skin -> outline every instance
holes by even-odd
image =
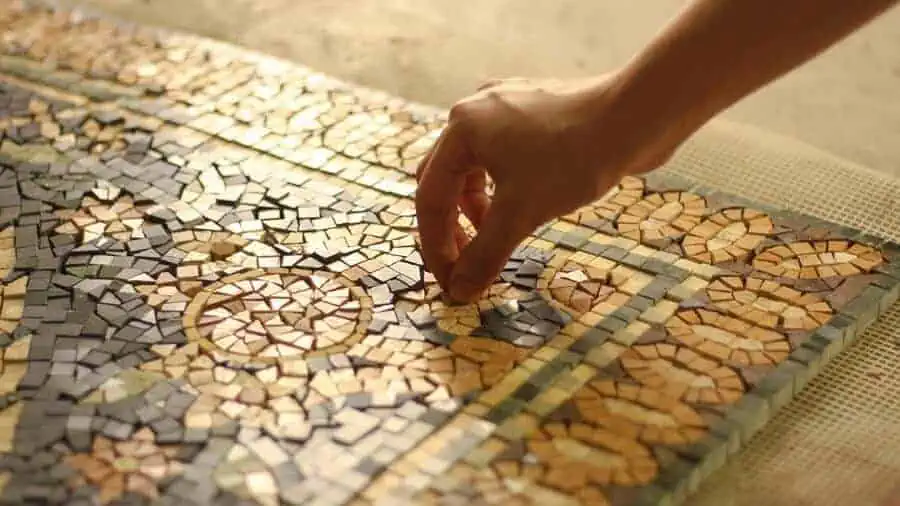
[[[719,112],[830,47],[895,4],[898,0],[694,0],[625,66],[609,74],[580,80],[544,80],[514,79],[490,81],[451,108],[447,127],[419,166],[416,208],[424,261],[445,291],[458,302],[474,302],[493,281],[515,248],[540,225],[600,198],[625,175],[647,172],[663,164],[684,141]],[[470,240],[459,225],[460,211],[476,226],[477,234]]]

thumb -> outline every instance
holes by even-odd
[[[450,294],[453,299],[460,302],[471,302],[478,298],[494,281],[502,270],[514,250],[535,228],[518,207],[508,201],[497,198],[490,207],[477,234],[462,252],[451,274]]]

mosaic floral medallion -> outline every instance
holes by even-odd
[[[581,266],[575,263],[568,263],[554,276],[548,287],[554,299],[563,303],[579,313],[586,313],[598,304],[606,300],[614,294],[616,290],[610,283],[608,273],[598,268],[589,266]]]
[[[229,353],[265,359],[296,356],[317,352],[328,352],[331,347],[338,346],[345,350],[362,336],[358,327],[365,325],[371,317],[367,299],[360,297],[360,290],[348,282],[318,274],[301,271],[274,271],[242,274],[219,283],[193,301],[186,311],[186,318],[197,318],[185,322],[190,334],[196,333],[201,343]]]
[[[432,353],[428,363],[428,369],[437,375],[453,396],[461,396],[493,386],[525,359],[531,350],[500,341],[484,338],[460,336],[451,343],[446,353]]]
[[[487,291],[483,300],[476,304],[470,304],[459,306],[445,304],[442,297],[435,297],[430,305],[437,322],[439,328],[453,334],[469,335],[483,325],[482,313],[505,305],[515,301],[523,295],[522,291],[506,283],[499,283],[491,286]],[[436,284],[431,284],[432,293],[439,294],[439,289]]]

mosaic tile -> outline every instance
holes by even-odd
[[[481,302],[462,306],[449,304],[423,263],[417,241],[413,171],[444,125],[441,112],[330,79],[312,70],[195,37],[171,34],[16,0],[0,5],[0,303],[0,502],[18,504],[398,504],[548,504],[669,505],[682,499],[744,443],[828,361],[897,299],[900,287],[898,247],[856,231],[748,202],[660,174],[625,178],[605,197],[539,229],[515,252]]]
[[[113,441],[102,436],[95,438],[91,453],[76,453],[66,459],[67,463],[79,473],[71,485],[76,486],[81,482],[86,482],[97,487],[99,491],[99,500],[101,504],[107,504],[122,497],[127,491],[152,499],[157,499],[159,495],[157,482],[167,477],[180,472],[181,465],[173,459],[177,450],[173,447],[160,447],[155,444],[152,431],[145,428],[135,433],[132,438],[124,441]]]
[[[14,280],[6,281],[10,276],[15,266],[16,257],[15,236],[15,227],[7,227],[0,231],[0,278],[4,278],[0,284],[0,336],[7,336],[15,330],[18,325],[24,311],[26,287],[28,282],[28,276],[20,276]]]

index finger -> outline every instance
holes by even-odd
[[[451,270],[459,256],[459,250],[456,239],[456,232],[459,217],[458,204],[465,187],[466,175],[471,166],[471,156],[457,125],[451,122],[442,133],[423,168],[415,199],[416,211],[423,256],[427,266],[443,288],[447,289]]]

